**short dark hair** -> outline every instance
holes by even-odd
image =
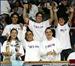
[[[27,33],[30,32],[31,32],[33,36],[33,33],[29,28],[28,26],[25,34],[25,38],[27,42],[28,41],[27,37]]]
[[[44,13],[42,12],[37,12],[36,15],[37,18],[38,14],[41,14],[43,19],[44,17]]]
[[[47,29],[50,29],[52,32],[54,29],[54,27],[52,26],[48,27],[45,29],[45,33]]]
[[[11,33],[14,29],[17,33],[18,35],[18,33],[17,29],[13,28],[12,28],[10,32]]]
[[[19,20],[19,14],[15,12],[11,14],[11,18],[15,15],[17,15]]]
[[[12,28],[10,32],[11,33],[14,29],[17,33],[18,35],[18,31],[14,28]],[[10,35],[7,41],[10,42],[11,41],[11,37]],[[19,41],[18,37],[16,37],[16,40]]]
[[[51,27],[47,27],[45,30],[46,33],[46,30],[50,29],[52,31],[54,38],[55,36],[55,30],[53,26],[49,26]]]
[[[64,19],[65,23],[68,21],[68,15],[67,17],[65,16],[60,16],[59,18],[58,16],[58,20],[60,18]]]

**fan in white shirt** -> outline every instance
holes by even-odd
[[[53,20],[53,13],[51,7],[49,7],[50,13],[51,13],[50,16],[51,18],[46,21],[43,21],[43,16],[44,16],[42,12],[38,12],[35,17],[36,18],[35,22],[31,20],[30,21],[26,13],[27,9],[26,5],[24,5],[24,12],[23,16],[24,20],[28,25],[30,29],[31,29],[34,34],[35,41],[36,40],[43,41],[41,40],[45,39],[45,35],[44,32],[46,28],[50,26],[50,25]]]
[[[11,29],[13,28],[17,29],[18,33],[18,37],[20,40],[21,34],[21,28],[19,24],[17,24],[17,23],[19,19],[19,15],[17,13],[13,13],[11,16],[12,24],[7,25],[4,29],[3,33],[2,34],[3,36],[7,36],[7,38],[10,34]]]
[[[55,24],[57,27],[56,27],[56,38],[58,38],[59,39],[62,45],[63,50],[61,54],[61,60],[67,60],[67,55],[68,55],[68,53],[71,51],[70,35],[69,35],[70,27],[69,26],[71,26],[71,20],[73,16],[73,12],[74,12],[74,10],[73,7],[69,7],[69,13],[70,13],[69,20],[68,17],[66,15],[64,17],[63,16],[59,16],[59,19],[57,18],[56,12],[54,12],[55,14],[54,14],[55,15]],[[68,22],[65,24],[65,22]],[[65,59],[63,57],[65,57]],[[63,55],[63,57],[62,56]],[[54,10],[55,11],[55,10]],[[67,18],[67,19],[66,18]],[[68,20],[67,19],[68,19]],[[66,55],[65,54],[66,54]],[[64,55],[65,55],[65,56]]]
[[[25,61],[40,61],[40,57],[39,50],[40,52],[39,46],[40,48],[39,43],[39,42],[35,40],[34,41],[32,30],[31,32],[30,30],[26,32],[24,41],[23,42],[23,46],[25,50]]]
[[[40,49],[41,53],[40,51],[41,55],[41,60],[44,61],[60,61],[61,59],[60,54],[62,50],[60,41],[52,36],[53,34],[52,30],[54,29],[50,27],[48,27],[47,29],[46,27],[45,33],[47,40],[45,40],[42,42],[40,43],[42,43]]]
[[[24,54],[24,51],[22,45],[21,46],[19,39],[18,41],[17,34],[18,34],[17,30],[13,28],[10,32],[10,36],[9,37],[4,43],[2,47],[1,51],[3,54],[4,58],[2,59],[7,60],[8,60],[8,59],[12,61],[13,60],[21,60],[21,56],[25,55]]]

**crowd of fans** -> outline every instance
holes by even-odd
[[[8,59],[15,60],[16,57],[16,60],[35,61],[52,61],[50,60],[57,61],[63,61],[69,59],[69,56],[72,52],[75,55],[75,22],[75,0],[1,0],[0,3],[1,4],[0,9],[0,55],[1,61]],[[70,58],[74,56],[72,54],[72,56]],[[74,58],[75,60],[75,57]]]

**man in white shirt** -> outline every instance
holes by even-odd
[[[2,35],[7,37],[8,38],[10,34],[11,29],[13,28],[17,29],[18,33],[18,37],[20,40],[21,34],[21,28],[19,24],[17,24],[19,19],[19,15],[17,13],[13,13],[11,16],[12,23],[8,25],[5,27],[3,32]]]
[[[53,12],[55,13],[55,19],[56,33],[56,39],[57,37],[60,41],[62,45],[63,51],[61,53],[61,60],[67,60],[67,58],[70,52],[72,52],[71,46],[70,37],[69,33],[71,24],[71,20],[73,16],[73,11],[75,10],[71,7],[69,7],[69,11],[70,15],[68,20],[68,18],[65,14],[64,18],[61,14],[61,16],[58,17],[60,18],[57,18],[56,13],[57,12]],[[54,9],[54,11],[55,11],[55,10]],[[66,18],[67,18],[67,19],[66,20]],[[66,24],[66,22],[67,22],[67,23]]]
[[[3,44],[1,52],[3,53],[4,59],[4,60],[8,60],[8,59],[12,61],[13,60],[21,60],[21,56],[25,55],[24,54],[23,48],[20,41],[19,41],[17,37],[18,33],[18,31],[17,30],[13,28],[10,32],[10,36],[9,37]]]
[[[50,26],[52,21],[53,21],[53,13],[50,5],[49,9],[51,14],[50,16],[51,18],[46,21],[43,21],[43,16],[44,16],[42,12],[38,12],[35,17],[36,18],[35,22],[29,19],[26,13],[27,9],[26,5],[24,5],[24,12],[23,17],[25,22],[28,24],[29,28],[33,31],[34,37],[36,40],[43,41],[41,40],[45,39],[45,35],[44,32],[46,28]]]
[[[62,50],[60,41],[52,36],[53,34],[52,30],[53,32],[53,28],[49,27],[47,29],[46,27],[45,33],[47,40],[42,40],[44,41],[40,43],[42,43],[40,49],[41,53],[40,51],[41,55],[40,53],[41,57],[41,60],[44,61],[60,61],[61,59],[60,54]]]

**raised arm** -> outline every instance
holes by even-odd
[[[54,25],[57,26],[58,24],[58,22],[57,11],[58,10],[55,6],[53,9],[54,21]]]
[[[52,7],[53,11],[53,12],[54,24],[56,27],[58,25],[58,21],[57,12],[58,11],[57,7],[57,3],[55,2],[52,3],[56,4]]]
[[[24,4],[23,7],[24,5],[23,15],[24,23],[28,24],[29,20],[29,17],[27,13],[28,5],[29,4]]]
[[[50,24],[52,23],[53,19],[53,15],[52,6],[48,6],[50,7],[46,7],[50,10],[50,16],[49,20]]]
[[[70,15],[68,20],[68,24],[71,25],[72,20],[71,22],[73,16],[74,10],[74,8],[70,6],[69,9],[69,11]]]

